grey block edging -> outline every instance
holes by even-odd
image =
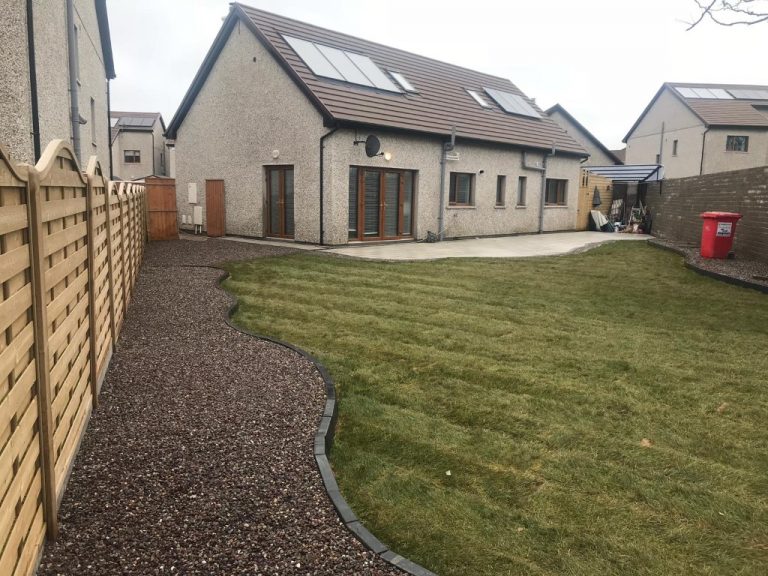
[[[287,342],[251,332],[233,323],[231,319],[239,308],[239,302],[235,296],[222,287],[222,283],[231,276],[229,272],[217,266],[190,266],[200,268],[211,268],[221,272],[216,285],[233,301],[225,314],[225,323],[234,330],[250,337],[269,342],[288,349],[302,356],[313,365],[324,381],[326,393],[326,404],[314,440],[314,458],[322,479],[324,488],[344,526],[365,546],[387,563],[413,576],[437,576],[436,574],[391,550],[371,533],[356,516],[340,492],[328,459],[333,443],[338,412],[334,382],[324,365],[309,353]]]
[[[737,278],[731,276],[706,269],[696,265],[688,259],[688,254],[682,249],[672,245],[662,243],[654,239],[647,241],[648,245],[659,249],[669,251],[679,255],[684,258],[684,266],[689,269],[703,276],[741,287],[756,290],[768,295],[768,286],[750,281]]]

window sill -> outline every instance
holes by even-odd
[[[451,210],[461,210],[474,209],[477,207],[473,205],[450,205],[446,207],[446,209]]]
[[[527,205],[517,205],[516,204],[515,209],[526,209],[527,207]]]
[[[551,204],[549,205],[545,205],[545,209],[567,209],[568,207],[568,205],[559,205]]]
[[[497,209],[505,209],[508,207],[505,205],[495,205],[494,208]]]
[[[739,154],[749,154],[749,151],[744,151],[730,150],[726,150],[726,153]]]

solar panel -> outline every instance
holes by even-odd
[[[486,93],[505,111],[509,113],[536,118],[541,118],[540,114],[521,96],[500,90],[485,88]]]
[[[351,83],[369,86],[374,86],[373,82],[355,66],[346,53],[339,49],[317,44],[317,48],[343,76],[345,80]]]
[[[345,53],[354,63],[373,83],[375,87],[385,90],[396,92],[401,92],[395,85],[378,67],[369,57],[353,53]]]
[[[721,88],[689,87],[677,87],[676,89],[684,98],[701,99],[732,99],[733,97],[725,90]]]
[[[369,57],[345,51],[335,48],[288,36],[282,36],[296,53],[315,75],[359,85],[368,86],[399,93],[401,92],[397,87]]]
[[[345,80],[341,73],[337,70],[319,50],[314,44],[308,41],[286,36],[284,38],[295,52],[316,75],[341,80]]]
[[[402,74],[397,72],[389,71],[390,75],[394,78],[401,87],[408,92],[418,92],[413,86]]]
[[[473,98],[480,105],[485,108],[491,108],[491,105],[477,92],[473,90],[466,90]]]
[[[754,89],[731,89],[727,90],[737,99],[764,100],[768,100],[768,90]]]

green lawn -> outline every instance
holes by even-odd
[[[768,296],[701,277],[684,268],[678,256],[637,243],[615,243],[580,255],[524,260],[449,260],[415,263],[375,263],[310,254],[232,264],[226,285],[242,302],[236,321],[252,330],[289,341],[316,355],[330,370],[340,394],[340,418],[332,460],[342,492],[369,529],[393,549],[441,575],[766,575],[768,564]]]

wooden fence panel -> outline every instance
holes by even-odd
[[[90,385],[91,373],[91,341],[89,311],[89,301],[87,181],[80,172],[73,154],[67,146],[62,143],[56,147],[49,146],[35,169],[38,173],[41,198],[42,230],[41,246],[43,251],[42,268],[47,322],[44,327],[48,341],[53,432],[53,453],[55,472],[56,501],[60,499],[83,432],[91,412],[93,397]]]
[[[15,165],[0,146],[0,574],[31,575],[41,553],[45,535],[55,539],[58,530],[57,511],[73,463],[114,347],[130,294],[137,277],[146,240],[145,191],[140,184],[125,185],[108,182],[94,157],[85,175],[81,173],[70,146],[59,140],[51,143],[36,166]]]
[[[33,569],[45,532],[42,495],[43,472],[40,455],[39,404],[38,400],[31,272],[31,248],[29,244],[29,222],[27,172],[15,166],[0,147],[0,294],[0,574],[27,574]]]
[[[124,322],[126,304],[125,297],[124,268],[123,260],[124,254],[122,237],[123,237],[122,190],[124,183],[111,182],[109,186],[109,192],[111,228],[112,271],[113,285],[113,303],[115,319],[115,332],[113,336],[116,341]]]

